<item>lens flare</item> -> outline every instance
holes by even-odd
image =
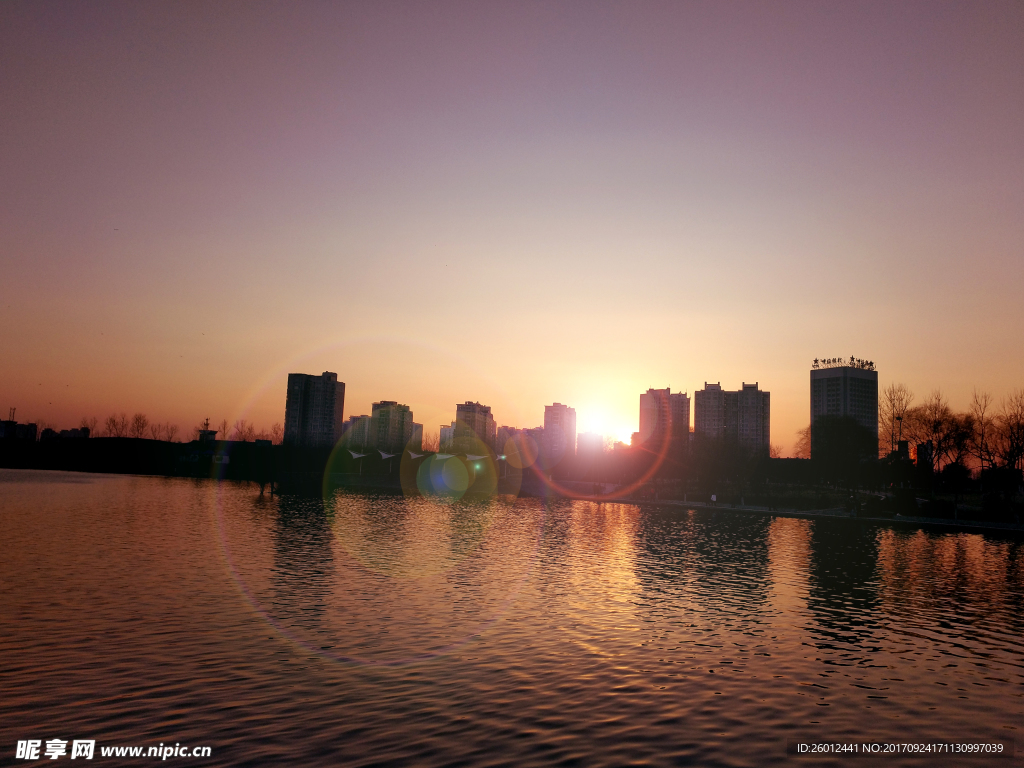
[[[401,667],[430,661],[458,650],[497,625],[515,602],[535,567],[547,510],[546,504],[523,514],[513,497],[497,497],[475,501],[439,497],[407,499],[337,492],[330,503],[295,497],[260,498],[255,505],[243,485],[216,482],[209,484],[217,534],[226,567],[244,600],[277,634],[304,651],[344,665],[375,667]],[[486,569],[490,556],[483,556],[481,548],[503,540],[508,530],[517,527],[525,556],[501,599],[481,610],[467,625],[465,609],[452,610],[453,622],[437,622],[435,596],[422,603],[431,612],[422,619],[432,627],[430,634],[403,633],[403,642],[392,644],[385,615],[381,625],[352,627],[345,600],[365,601],[373,596],[349,596],[343,586],[331,578],[335,568],[360,568],[375,574],[376,597],[401,609],[407,622],[417,620],[416,594],[451,593],[450,573],[457,568]],[[252,556],[273,546],[268,542],[254,549],[254,535],[259,532],[257,507],[277,512],[271,530],[299,518],[315,521],[316,534],[289,538],[288,557],[326,556],[314,623],[308,621],[302,604],[292,604],[288,568]],[[303,547],[312,547],[312,555],[304,553]],[[300,594],[308,595],[306,584]]]

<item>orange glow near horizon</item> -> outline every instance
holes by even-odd
[[[629,425],[629,414],[595,406],[582,409],[577,408],[577,435],[585,433],[593,433],[601,436],[607,442],[621,441],[629,444],[632,434],[638,427]],[[634,419],[638,419],[638,415],[633,414]]]
[[[880,387],[902,381],[921,398],[940,388],[955,409],[967,408],[974,387],[1000,398],[1023,386],[1024,194],[1023,8],[1020,4],[822,7],[771,4],[736,14],[712,4],[612,4],[599,14],[571,4],[448,6],[301,3],[280,12],[287,23],[267,23],[254,6],[216,4],[182,11],[167,4],[88,5],[0,4],[0,52],[14,65],[0,82],[0,122],[0,243],[4,292],[0,307],[0,414],[62,429],[123,412],[179,425],[179,440],[200,423],[246,420],[264,429],[283,421],[286,374],[334,371],[346,385],[345,416],[369,413],[372,401],[408,403],[428,434],[454,419],[456,402],[490,404],[497,424],[533,428],[554,401],[577,408],[578,429],[625,441],[638,429],[639,395],[652,387],[692,393],[712,381],[730,390],[754,381],[771,394],[771,441],[789,455],[809,417],[809,368],[814,357],[854,355],[876,361]]]

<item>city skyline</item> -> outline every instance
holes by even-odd
[[[3,521],[0,748],[10,762],[191,757],[207,766],[763,765],[887,754],[899,764],[1021,763],[1024,577],[1024,0],[744,0],[243,0],[2,0],[0,7],[0,381],[0,514]]]
[[[185,6],[112,2],[101,6],[8,2],[0,8],[0,120],[7,150],[1,157],[0,224],[5,299],[0,303],[0,408],[17,407],[20,419],[75,428],[81,418],[142,411],[187,433],[205,418],[273,425],[290,370],[337,370],[347,381],[347,413],[366,413],[383,398],[406,402],[426,426],[448,422],[452,401],[485,401],[505,424],[539,425],[545,403],[572,403],[579,429],[627,440],[636,429],[636,394],[653,387],[693,393],[712,378],[731,388],[753,380],[772,393],[771,441],[790,454],[808,420],[805,365],[816,354],[869,353],[879,367],[879,388],[900,381],[921,399],[938,387],[956,408],[967,408],[974,387],[1001,398],[1024,384],[1019,298],[1024,288],[1024,11],[1019,4],[900,3],[843,7],[798,3],[751,5],[738,14],[725,7],[652,2],[635,5],[309,5]]]
[[[403,413],[400,431],[408,442],[415,434],[416,450],[420,450],[419,441],[427,437],[439,440],[443,446],[446,441],[445,430],[450,430],[447,440],[453,438],[459,418],[439,425],[439,432],[435,433],[421,423],[412,423],[412,408],[391,399],[372,402],[372,415],[358,415],[344,410],[346,383],[337,381],[337,373],[327,371],[319,375],[292,372],[286,375],[288,383],[283,417],[268,424],[253,422],[246,418],[213,422],[208,417],[191,429],[182,430],[179,424],[151,419],[146,412],[135,412],[131,419],[126,412],[112,413],[106,420],[82,418],[77,425],[89,429],[91,436],[136,436],[184,442],[194,439],[199,430],[215,426],[210,434],[220,434],[219,439],[243,440],[283,438],[283,443],[297,445],[324,445],[337,443],[344,436],[360,445],[375,445],[379,438],[369,438],[369,431],[379,411],[395,408]],[[756,400],[748,405],[757,409],[746,417],[721,414],[703,427],[713,437],[720,437],[723,428],[736,439],[746,447],[770,449],[773,455],[784,457],[786,452],[780,442],[776,441],[769,430],[770,417],[769,392],[760,390],[757,383],[744,383],[739,391],[724,390],[719,382],[711,384],[705,380],[703,389],[694,390],[694,399],[698,405],[692,412],[688,427],[689,437],[702,433],[699,399],[708,393],[741,398],[749,392]],[[882,417],[878,393],[877,369],[874,362],[850,356],[848,360],[842,357],[814,359],[811,365],[811,387],[807,393],[806,404],[810,411],[808,423],[803,432],[810,428],[817,416],[825,413],[844,414],[849,406],[839,404],[839,399],[827,409],[820,400],[823,394],[816,391],[815,382],[825,375],[848,375],[846,371],[869,376],[872,382],[871,408],[857,412],[857,418],[874,433],[876,440],[879,435],[878,425]],[[644,442],[645,401],[657,396],[666,397],[670,389],[660,390],[649,388],[646,393],[639,393],[639,408],[635,411],[638,430],[619,434],[586,430],[575,431],[575,408],[557,402],[543,406],[544,416],[541,424],[530,427],[528,422],[497,426],[501,421],[493,416],[491,406],[468,400],[455,405],[457,415],[466,406],[480,407],[486,410],[492,433],[496,428],[500,437],[502,430],[509,429],[517,432],[544,433],[551,411],[557,407],[571,411],[574,433],[592,438],[600,437],[605,450],[610,450],[614,443],[633,445]],[[298,434],[318,429],[308,415],[299,416],[298,412],[308,407],[299,404],[300,400],[292,407],[295,386],[309,388],[309,383],[300,386],[299,382],[310,382],[316,387],[321,380],[338,389],[337,411],[333,404],[326,419],[334,425],[328,428],[332,435],[331,439],[315,438],[311,442]],[[36,438],[43,432],[78,432],[77,427],[19,416],[15,421],[16,407],[10,407],[9,412],[10,424],[36,428]],[[934,402],[937,395],[946,403],[941,388],[934,388],[921,397],[904,387],[908,406],[915,406],[927,401]],[[997,393],[990,403],[998,409],[1024,395],[1024,389],[1018,388],[1005,393]],[[400,438],[386,429],[389,437],[380,437],[391,449],[397,451]],[[690,397],[685,393],[674,393],[669,397],[685,401],[684,413],[690,414]],[[800,435],[789,456],[803,458],[800,442],[807,439],[805,435]],[[118,431],[111,432],[110,421],[119,423]],[[484,441],[496,451],[501,442],[490,445],[491,439]],[[143,427],[140,434],[136,422],[141,419]],[[975,390],[972,395],[993,395]],[[324,405],[315,405],[314,409],[322,409]],[[884,453],[881,441],[878,450]],[[374,429],[379,430],[383,425],[377,424]],[[308,391],[301,399],[310,397]],[[752,429],[750,436],[742,436]],[[651,402],[645,408],[650,411]],[[316,394],[315,399],[324,397]]]

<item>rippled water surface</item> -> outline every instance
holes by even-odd
[[[96,739],[99,744],[154,745],[161,742],[211,746],[214,757],[177,763],[224,765],[731,765],[830,764],[786,756],[785,740],[1017,739],[1024,724],[1024,555],[1019,540],[892,530],[847,520],[814,521],[582,502],[500,498],[481,503],[348,495],[323,500],[260,497],[256,487],[201,481],[0,470],[0,680],[0,763],[11,763],[17,739]],[[919,759],[878,759],[886,765],[922,765]],[[975,761],[976,765],[1021,765],[1020,759]]]

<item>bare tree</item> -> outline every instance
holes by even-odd
[[[239,441],[250,442],[254,440],[256,435],[256,430],[254,425],[248,423],[244,418],[235,422],[232,432],[232,440]]]
[[[96,436],[96,429],[98,422],[98,420],[95,416],[90,418],[83,417],[80,423],[80,429],[88,429],[90,436]]]
[[[161,440],[163,436],[163,425],[159,423],[155,422],[151,424],[150,423],[149,427],[151,439],[156,440]]]
[[[107,418],[105,424],[105,429],[107,437],[124,437],[128,435],[129,429],[129,421],[126,414],[122,413],[120,416],[112,415]]]
[[[932,446],[932,471],[940,469],[949,451],[950,421],[953,415],[946,401],[939,390],[935,390],[920,406],[908,409],[905,415],[903,423],[904,434],[915,444],[930,442]]]
[[[975,388],[969,412],[973,420],[974,431],[971,440],[971,455],[977,459],[981,470],[993,467],[995,463],[995,434],[997,427],[992,411],[992,399],[988,392],[979,392]]]
[[[179,430],[178,426],[169,422],[165,425],[164,429],[167,441],[169,442],[173,442],[175,437]]]
[[[809,459],[811,456],[811,425],[797,431],[798,440],[794,448],[794,457],[797,458]]]
[[[962,413],[953,413],[940,391],[936,390],[919,406],[908,410],[905,417],[904,431],[916,444],[931,442],[932,466],[933,471],[938,471],[948,464],[959,464],[966,467],[968,457],[972,455],[972,445],[975,439],[976,423],[973,411]]]
[[[268,441],[275,445],[280,442],[280,436],[281,429],[279,424],[275,424],[269,429],[261,429],[256,432],[254,426],[253,428],[254,432],[252,436],[252,440],[259,440]]]
[[[971,454],[971,448],[975,430],[974,417],[969,413],[952,414],[946,424],[946,433],[944,437],[945,449],[944,457],[947,464],[957,464],[966,468],[968,458]]]
[[[428,452],[437,452],[440,450],[439,433],[435,432],[423,433],[421,446],[423,451]]]
[[[281,424],[277,423],[272,425],[270,432],[270,438],[273,444],[281,444],[283,437],[283,429]]]
[[[220,440],[227,440],[228,438],[229,427],[226,418],[220,424],[217,431],[220,436]]]
[[[904,422],[913,400],[914,395],[905,385],[892,383],[883,391],[879,403],[879,444],[880,453],[889,453],[895,450],[899,441],[903,439]],[[888,449],[886,452],[884,440],[888,437]]]
[[[782,449],[780,445],[774,444],[770,444],[769,449],[769,457],[775,459],[782,457]]]
[[[997,418],[998,432],[998,451],[999,457],[1005,465],[1017,469],[1021,469],[1024,462],[1024,390],[1017,390],[1004,399]]]
[[[144,438],[149,424],[149,419],[142,413],[136,413],[132,418],[129,430],[129,436],[137,438]]]

